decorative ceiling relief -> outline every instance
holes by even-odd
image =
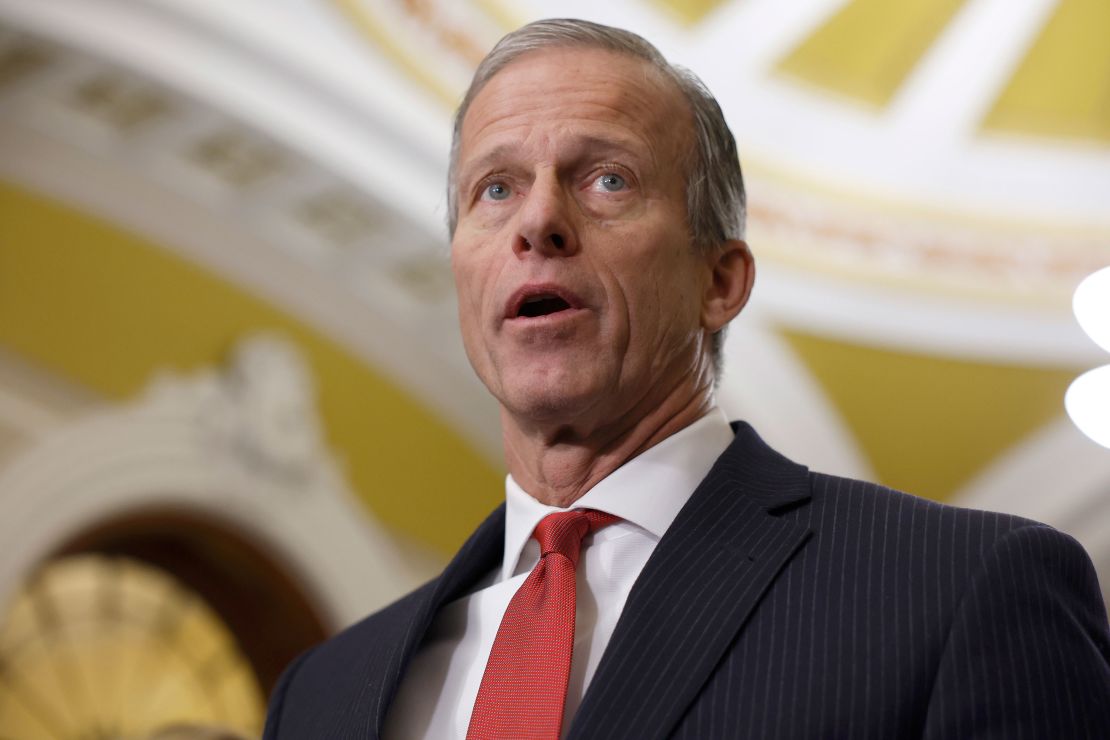
[[[749,206],[751,240],[758,254],[786,265],[925,292],[938,291],[1018,304],[1059,307],[1066,302],[1077,282],[1108,260],[1107,240],[1091,233],[1058,233],[999,222],[992,224],[934,213],[908,211],[893,204],[888,208],[846,197],[821,197],[755,178],[758,193]]]
[[[835,92],[879,108],[889,103],[913,68],[928,50],[966,0],[903,0],[893,3],[888,0],[852,0],[778,63],[778,70],[814,85],[820,90]]]
[[[145,530],[131,524],[131,533],[151,532],[150,563],[160,542],[194,530],[204,542],[221,540],[204,532],[230,532],[263,560],[280,569],[296,593],[309,594],[321,620],[330,630],[345,626],[378,605],[414,587],[435,568],[435,558],[405,542],[357,503],[348,470],[325,435],[326,417],[317,411],[317,384],[327,379],[311,371],[310,359],[290,340],[272,332],[248,336],[233,344],[227,365],[195,367],[186,372],[163,367],[133,396],[66,421],[31,442],[0,471],[0,538],[6,549],[0,564],[0,612],[15,597],[27,573],[59,552],[119,552],[123,538],[88,534],[126,529],[119,521],[150,521]],[[226,565],[231,571],[251,564],[232,559]],[[370,492],[391,497],[394,489],[373,488]],[[386,435],[399,434],[398,425],[388,425]],[[447,471],[457,483],[461,469]]]
[[[1032,47],[990,111],[984,123],[985,132],[1025,134],[1106,145],[1110,144],[1110,45],[1106,42],[1110,23],[1110,4],[1101,0],[1060,0]]]
[[[194,404],[197,410],[196,423],[204,429],[214,458],[231,451],[240,463],[259,475],[274,477],[294,490],[309,483],[326,465],[325,445],[316,407],[316,389],[307,363],[292,343],[275,334],[261,334],[242,341],[234,349],[230,371],[221,376],[203,373],[190,384],[174,378],[154,383],[148,393],[152,404]]]

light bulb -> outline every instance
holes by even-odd
[[[1076,378],[1069,387],[1065,395],[1065,408],[1072,421],[1083,433],[1102,446],[1110,448],[1110,365],[1093,369]]]
[[[1073,310],[1080,326],[1101,348],[1110,353],[1110,267],[1106,267],[1087,276],[1078,286],[1073,297]]]

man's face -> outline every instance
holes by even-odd
[[[461,328],[468,356],[478,375],[509,414],[537,422],[609,424],[639,412],[705,366],[708,335],[701,326],[702,299],[711,274],[707,259],[696,254],[687,231],[685,174],[692,133],[691,114],[682,95],[641,60],[601,50],[549,49],[523,55],[495,75],[473,100],[463,123],[457,169],[458,223],[452,244],[452,261],[458,292]]]

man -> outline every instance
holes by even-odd
[[[753,260],[742,238],[743,188],[734,142],[710,93],[633,34],[579,21],[542,21],[506,36],[482,63],[458,113],[449,180],[452,250],[464,342],[473,367],[500,404],[507,466],[507,502],[483,523],[439,578],[298,659],[273,693],[266,734],[270,738],[516,738],[1096,737],[1110,733],[1110,636],[1093,568],[1077,543],[1046,526],[1018,518],[950,508],[867,484],[813,473],[768,449],[749,426],[727,424],[712,400],[722,333],[747,300],[753,281]]]

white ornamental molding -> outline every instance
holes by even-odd
[[[133,402],[97,411],[54,428],[0,471],[0,538],[6,555],[0,559],[0,609],[14,595],[25,575],[50,553],[79,533],[127,514],[160,510],[189,512],[233,530],[255,544],[302,586],[331,627],[343,627],[411,588],[427,575],[427,563],[410,563],[389,533],[355,500],[338,467],[324,446],[308,368],[291,344],[273,335],[248,338],[235,349],[230,367],[206,369],[186,375],[162,374]]]

